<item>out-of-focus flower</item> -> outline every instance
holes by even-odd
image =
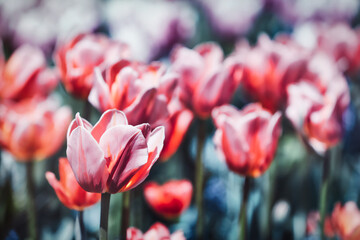
[[[157,62],[152,63],[148,65],[137,62],[131,62],[126,60],[122,60],[112,65],[101,74],[100,71],[96,70],[96,78],[92,89],[89,96],[89,102],[98,109],[103,112],[109,109],[115,108],[124,111],[130,124],[134,125],[142,123],[149,123],[152,127],[157,126],[161,123],[165,122],[169,116],[168,104],[172,97],[177,81],[177,76],[171,73],[167,74],[165,66]]]
[[[128,228],[127,231],[127,235],[126,239],[129,240],[161,240],[165,239],[172,240],[186,240],[182,231],[177,231],[170,235],[170,233],[168,229],[163,224],[156,222],[158,223],[153,224],[148,231],[144,234],[139,230],[133,227]]]
[[[109,65],[123,58],[129,57],[130,53],[128,48],[125,44],[111,40],[104,35],[98,34],[83,34],[77,36],[69,42],[58,47],[54,57],[61,74],[62,80],[67,91],[77,97],[87,99],[88,96],[94,81],[94,68],[97,67],[103,70]]]
[[[0,99],[15,100],[19,100],[32,97],[37,95],[42,96],[48,95],[56,86],[58,82],[58,78],[54,71],[46,67],[46,61],[44,55],[40,49],[27,45],[23,45],[15,51],[7,61],[4,60],[1,47],[0,60]]]
[[[62,146],[66,133],[67,128],[71,120],[71,110],[67,107],[64,106],[59,108],[58,103],[55,99],[49,98],[45,100],[37,98],[30,98],[17,103],[11,102],[3,102],[0,106],[0,144],[20,161],[39,160],[49,157],[53,154]]]
[[[15,46],[19,46],[26,43],[39,47],[49,56],[56,42],[75,36],[81,33],[91,32],[100,25],[100,13],[99,2],[95,0],[64,0],[60,1],[56,0],[13,0],[11,1],[2,1],[0,11],[0,32],[1,36],[10,39]]]
[[[293,42],[289,41],[285,43],[270,40],[267,35],[261,35],[259,38],[256,46],[251,48],[247,42],[243,42],[239,43],[235,52],[234,57],[239,60],[244,67],[242,85],[247,94],[253,99],[260,102],[265,107],[274,112],[281,109],[286,102],[286,86],[291,83],[296,82],[299,80],[305,71],[309,54]]]
[[[329,237],[333,237],[337,235],[343,240],[355,240],[360,239],[360,212],[355,202],[348,202],[343,206],[341,206],[341,203],[337,203],[331,215],[326,219],[325,224],[325,230],[324,228],[325,234]]]
[[[350,96],[348,87],[345,78],[338,72],[334,62],[326,55],[321,54],[317,54],[309,61],[308,68],[309,71],[301,82],[289,85],[287,89],[288,95],[288,102],[286,114],[302,137],[306,138],[311,146],[320,154],[323,154],[326,150],[335,145],[341,140],[344,131],[343,116],[350,102]]]
[[[171,219],[179,217],[189,206],[191,202],[192,195],[193,189],[191,182],[187,180],[171,180],[162,185],[161,186],[154,182],[147,183],[144,187],[144,195],[147,202],[154,211],[158,214],[166,218]]]
[[[302,22],[308,20],[319,20],[328,22],[347,21],[351,20],[355,16],[358,11],[359,5],[359,1],[355,0],[324,0],[315,2],[311,0],[266,0],[272,7],[272,9],[276,12],[288,23],[293,23]]]
[[[214,0],[198,0],[203,7],[209,19],[212,26],[220,38],[231,38],[236,37],[241,34],[245,34],[252,26],[255,19],[262,9],[263,4],[263,0],[244,0],[240,1],[236,0],[224,0],[220,1]]]
[[[310,49],[312,51],[322,51],[333,57],[341,71],[346,72],[355,73],[360,67],[360,30],[355,31],[346,23],[327,24],[322,22],[307,22],[296,27],[292,36],[293,36],[294,40],[306,48]]]
[[[59,158],[59,169],[60,181],[57,180],[54,173],[50,172],[46,172],[46,178],[55,191],[56,194],[61,202],[68,208],[80,211],[84,210],[84,209],[93,205],[99,201],[102,195],[98,193],[93,193],[87,192],[83,189],[80,186],[77,182],[68,160],[65,158]]]
[[[155,1],[139,0],[123,1],[109,1],[106,6],[106,15],[112,37],[120,40],[128,44],[136,60],[148,62],[158,57],[172,47],[174,43],[181,42],[190,39],[195,31],[195,25],[197,18],[195,11],[191,8],[189,4],[183,1],[171,1],[161,0]]]
[[[78,114],[68,128],[67,141],[67,156],[76,178],[81,187],[86,191],[103,193],[107,192],[112,194],[129,190],[140,184],[148,175],[151,168],[158,158],[163,147],[164,135],[164,127],[157,127],[152,132],[149,124],[143,124],[135,126],[128,125],[126,117],[123,112],[113,109],[105,112],[97,123],[93,126]]]
[[[196,46],[193,50],[183,47],[179,47],[174,50],[171,57],[172,65],[172,70],[176,72],[180,75],[179,86],[179,97],[186,107],[192,110],[199,118],[208,118],[213,108],[230,102],[232,96],[241,80],[242,74],[242,67],[236,62],[234,58],[227,58],[224,62],[223,57],[223,53],[220,47],[214,43],[206,43]]]
[[[319,212],[310,212],[307,217],[306,222],[306,234],[309,235],[314,235],[316,232],[317,228],[319,224],[320,218],[320,216]]]
[[[238,110],[234,107],[229,105],[225,105],[214,109],[212,113],[212,117],[217,129],[214,137],[214,141],[221,158],[226,160],[227,165],[230,169],[238,174],[247,176],[256,177],[260,176],[263,172],[267,170],[271,163],[276,152],[278,140],[281,133],[281,127],[280,122],[281,116],[280,112],[276,112],[274,115],[259,104],[254,103],[248,105],[242,110]]]
[[[161,153],[160,160],[165,161],[171,157],[176,151],[180,145],[194,117],[193,113],[188,109],[187,109],[179,102],[177,98],[171,100],[171,101],[168,105],[169,112],[169,116],[168,120],[161,124],[165,127],[165,139],[163,151]]]

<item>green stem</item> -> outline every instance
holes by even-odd
[[[126,240],[126,233],[129,226],[130,207],[130,191],[127,191],[122,193],[122,207],[121,218],[120,239],[122,239]]]
[[[83,211],[78,211],[78,220],[80,232],[81,236],[80,237],[81,240],[86,240],[87,236],[86,238],[86,230],[84,225],[83,216]]]
[[[100,230],[99,234],[100,240],[107,240],[108,238],[108,223],[109,209],[111,193],[102,193],[101,198],[101,209],[100,226]]]
[[[33,176],[33,164],[34,164],[32,160],[31,160],[26,163],[26,173],[27,181],[28,201],[27,207],[28,221],[28,231],[29,239],[38,239],[37,234],[36,212],[35,195],[35,186]]]
[[[330,168],[331,164],[329,154],[330,156],[329,149],[325,154],[324,158],[323,159],[323,172],[321,189],[320,194],[320,201],[319,205],[320,217],[321,237],[322,240],[325,240],[324,227],[327,204],[326,199],[327,201],[327,195],[329,182]]]
[[[249,194],[250,186],[250,177],[245,177],[243,189],[242,201],[241,206],[239,218],[239,229],[240,231],[239,236],[239,240],[246,240],[247,238],[247,203]]]
[[[203,237],[203,194],[204,174],[204,170],[202,162],[202,153],[204,146],[206,135],[206,121],[204,120],[200,120],[199,118],[198,125],[197,145],[196,160],[196,167],[195,165],[196,171],[195,176],[196,192],[195,199],[198,212],[198,218],[196,228],[196,239],[202,239]]]

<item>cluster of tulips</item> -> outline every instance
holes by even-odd
[[[169,57],[169,62],[152,62],[148,63],[136,61],[127,45],[100,34],[81,34],[66,42],[59,43],[53,56],[55,67],[51,68],[41,50],[29,45],[20,46],[7,60],[2,53],[0,59],[0,146],[17,160],[26,164],[27,173],[26,182],[29,191],[27,220],[29,238],[38,239],[35,197],[36,189],[33,178],[33,162],[48,158],[57,153],[66,140],[66,155],[59,159],[59,181],[53,172],[46,172],[45,176],[61,202],[68,208],[79,211],[80,226],[83,239],[87,233],[81,218],[85,209],[101,201],[99,239],[108,239],[108,224],[110,196],[122,192],[121,225],[119,239],[186,239],[182,230],[171,233],[163,223],[156,223],[144,234],[135,226],[129,227],[129,218],[136,218],[130,210],[132,188],[141,187],[147,204],[159,215],[166,219],[176,219],[192,204],[193,182],[185,179],[178,180],[170,179],[163,185],[151,181],[140,186],[147,178],[153,166],[158,161],[169,161],[178,149],[193,121],[198,132],[196,145],[194,195],[197,214],[196,239],[203,239],[206,213],[203,206],[203,193],[206,170],[203,163],[203,152],[210,124],[215,127],[213,141],[219,160],[225,161],[229,170],[243,177],[242,196],[238,230],[239,240],[248,238],[247,207],[253,179],[259,177],[268,170],[275,157],[283,126],[288,120],[308,151],[322,158],[323,174],[319,199],[318,212],[310,214],[307,223],[309,235],[319,231],[323,238],[337,235],[342,239],[360,239],[360,212],[355,203],[337,204],[332,214],[327,216],[327,199],[332,157],[330,153],[343,139],[345,115],[350,103],[350,92],[346,77],[355,77],[360,67],[360,34],[345,24],[327,25],[315,24],[295,30],[303,34],[311,32],[312,46],[306,45],[294,35],[280,35],[273,39],[261,34],[253,47],[245,40],[238,42],[234,51],[226,57],[218,44],[210,42],[200,44],[191,49],[183,46],[174,47]],[[70,107],[61,105],[59,97],[53,93],[59,80],[67,93],[84,101],[84,112],[76,114],[73,120]],[[230,103],[236,94],[246,97],[248,103],[240,109]],[[91,123],[92,106],[102,115],[95,124]]]

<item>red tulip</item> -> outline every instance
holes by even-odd
[[[260,176],[270,165],[276,152],[278,140],[281,133],[281,128],[280,121],[281,115],[279,111],[273,115],[259,104],[253,104],[246,106],[241,112],[234,107],[227,105],[214,109],[212,114],[213,120],[217,128],[214,138],[215,144],[222,158],[224,158],[229,168],[233,171],[241,175],[256,177]]]
[[[144,195],[147,202],[156,213],[166,218],[170,219],[179,217],[189,206],[191,202],[193,188],[191,182],[187,180],[172,180],[167,182],[161,186],[154,182],[150,182],[145,185],[144,190]]]
[[[323,154],[326,150],[335,145],[341,140],[344,131],[343,122],[343,115],[349,104],[350,98],[348,87],[345,79],[339,72],[335,71],[334,63],[325,55],[315,55],[309,63],[309,72],[305,78],[299,83],[289,85],[287,90],[289,98],[286,114],[300,134],[308,139],[309,143],[318,153]]]
[[[105,69],[106,66],[130,55],[127,45],[119,42],[113,41],[103,35],[97,34],[89,34],[87,35],[79,35],[66,44],[59,47],[54,56],[56,64],[60,71],[63,83],[67,91],[77,97],[87,99],[89,93],[93,84],[93,72],[95,67],[99,67],[101,69]]]
[[[65,158],[59,158],[59,167],[60,181],[57,180],[54,173],[50,172],[46,172],[46,178],[51,186],[54,188],[56,194],[61,202],[68,208],[80,211],[97,203],[101,199],[101,194],[97,193],[93,193],[87,192],[83,189],[80,186],[77,182],[68,160]]]
[[[66,134],[66,130],[71,120],[71,110],[67,107],[63,107],[59,108],[56,99],[48,99],[44,100],[37,98],[30,98],[17,103],[11,102],[5,102],[0,105],[0,144],[20,161],[40,160],[48,157],[55,153],[62,145]]]
[[[307,52],[298,46],[291,42],[283,43],[279,41],[272,41],[265,35],[261,35],[256,46],[252,48],[246,43],[239,44],[235,53],[234,57],[238,59],[244,67],[242,84],[247,94],[253,99],[260,102],[263,106],[273,112],[281,109],[286,101],[286,86],[291,83],[296,82],[300,79],[305,70],[308,56]]]
[[[164,127],[157,127],[152,132],[149,124],[143,124],[135,126],[129,125],[123,112],[113,109],[105,112],[97,123],[93,126],[78,114],[69,126],[67,138],[67,156],[76,178],[81,187],[86,191],[102,193],[106,192],[111,193],[123,192],[132,189],[141,183],[148,175],[151,168],[158,158],[163,147],[164,135]]]
[[[334,235],[338,235],[342,240],[355,240],[360,239],[360,212],[355,202],[348,202],[343,206],[339,203],[337,203],[333,211],[331,216],[326,219],[325,226],[325,234],[329,237],[334,237]]]
[[[171,57],[172,65],[172,69],[180,75],[179,88],[180,100],[200,118],[208,118],[213,108],[230,102],[232,96],[240,82],[242,75],[242,67],[235,62],[233,58],[229,58],[223,61],[223,53],[220,47],[213,43],[200,44],[192,50],[184,47],[180,47],[174,50]]]
[[[187,240],[184,236],[182,231],[177,231],[174,233],[170,235],[170,233],[168,229],[162,224],[160,223],[156,223],[151,226],[149,230],[144,234],[139,230],[133,227],[131,227],[127,229],[127,235],[126,239],[129,240]]]
[[[164,66],[159,63],[153,63],[147,65],[137,62],[131,62],[126,60],[122,60],[110,66],[104,73],[105,77],[97,70],[94,86],[89,95],[89,100],[92,105],[103,112],[109,109],[115,108],[124,111],[130,124],[134,125],[144,123],[148,123],[152,126],[157,126],[165,121],[169,117],[168,104],[171,99],[177,80],[176,76],[172,74],[166,74]]]
[[[174,99],[170,103],[168,106],[170,115],[168,120],[162,124],[165,128],[165,138],[163,151],[161,153],[160,160],[165,161],[171,157],[175,153],[182,141],[182,140],[186,133],[194,117],[193,113],[188,109],[184,108],[180,102]]]
[[[23,45],[13,53],[6,63],[1,52],[0,55],[0,99],[16,100],[17,101],[23,99],[32,97],[36,95],[45,96],[49,94],[56,86],[58,82],[57,76],[53,70],[47,68],[45,56],[40,49],[27,45]]]

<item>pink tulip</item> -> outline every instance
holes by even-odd
[[[196,46],[193,50],[183,47],[179,47],[174,50],[171,57],[172,65],[172,70],[176,72],[180,75],[179,88],[180,99],[186,107],[192,110],[199,118],[208,118],[213,108],[230,102],[232,96],[241,80],[242,74],[242,69],[240,65],[235,62],[233,58],[229,58],[224,61],[223,58],[223,53],[220,47],[214,43],[207,43]]]
[[[48,157],[54,154],[62,145],[66,134],[66,130],[71,120],[71,110],[67,107],[63,107],[59,108],[56,99],[48,99],[44,100],[39,98],[30,98],[17,103],[11,102],[5,102],[0,105],[0,144],[20,161],[40,160]]]
[[[319,154],[323,154],[326,150],[335,145],[341,140],[344,131],[343,120],[343,116],[349,104],[350,100],[349,90],[346,81],[342,75],[336,71],[335,63],[330,60],[327,55],[318,54],[313,57],[309,64],[309,71],[302,81],[298,83],[289,85],[287,91],[289,96],[286,114],[300,134],[307,139],[309,143]]]
[[[247,106],[242,110],[238,110],[234,107],[229,105],[222,106],[213,110],[212,114],[213,120],[217,128],[214,138],[215,144],[221,158],[226,160],[227,165],[230,169],[238,174],[247,176],[256,177],[260,176],[263,172],[267,170],[271,163],[275,155],[277,147],[278,140],[281,133],[281,128],[280,121],[281,115],[278,111],[274,115],[259,104],[254,103]]]
[[[59,169],[60,181],[57,180],[54,173],[50,172],[46,172],[46,178],[51,186],[54,188],[56,194],[61,202],[68,208],[80,211],[97,203],[101,199],[101,194],[97,193],[93,193],[87,192],[83,189],[80,186],[77,182],[68,160],[65,158],[59,158]]]
[[[271,111],[274,112],[283,108],[287,98],[286,91],[286,86],[291,83],[296,82],[300,79],[306,68],[308,53],[299,46],[290,41],[285,43],[271,40],[265,35],[261,35],[256,46],[251,48],[247,42],[243,42],[238,45],[234,55],[235,58],[239,60],[244,67],[242,85],[245,91],[253,100],[258,101],[265,107]]]
[[[43,53],[40,49],[27,45],[23,45],[17,49],[5,63],[4,57],[2,53],[0,53],[0,99],[5,99],[18,101],[19,100],[32,97],[37,95],[40,96],[46,96],[55,88],[58,82],[58,78],[54,71],[46,67],[46,60]]]
[[[144,234],[139,230],[133,227],[127,229],[127,233],[126,240],[186,240],[182,231],[177,231],[170,235],[170,233],[168,229],[163,224],[159,223],[156,223],[151,226],[149,230]]]
[[[110,66],[103,74],[97,70],[94,86],[89,95],[89,102],[102,112],[114,108],[124,111],[130,124],[136,125],[142,123],[148,123],[154,127],[166,121],[169,116],[168,104],[173,96],[173,92],[176,86],[177,80],[177,75],[165,72],[165,67],[159,63],[155,62],[147,65],[137,62],[131,62],[126,60],[122,60]]]
[[[149,124],[143,124],[135,126],[129,125],[123,112],[113,109],[105,112],[97,123],[93,126],[78,114],[68,128],[67,141],[67,156],[76,178],[81,187],[85,190],[91,192],[106,193],[114,193],[127,191],[139,185],[148,175],[151,168],[158,158],[163,147],[164,135],[164,127],[157,127],[152,132]]]
[[[83,35],[79,35],[66,44],[59,46],[54,56],[56,64],[60,71],[63,83],[67,91],[77,97],[87,99],[89,93],[93,84],[93,77],[94,68],[97,67],[101,69],[105,69],[105,67],[121,59],[129,56],[129,49],[125,44],[111,40],[104,35],[96,34]]]

